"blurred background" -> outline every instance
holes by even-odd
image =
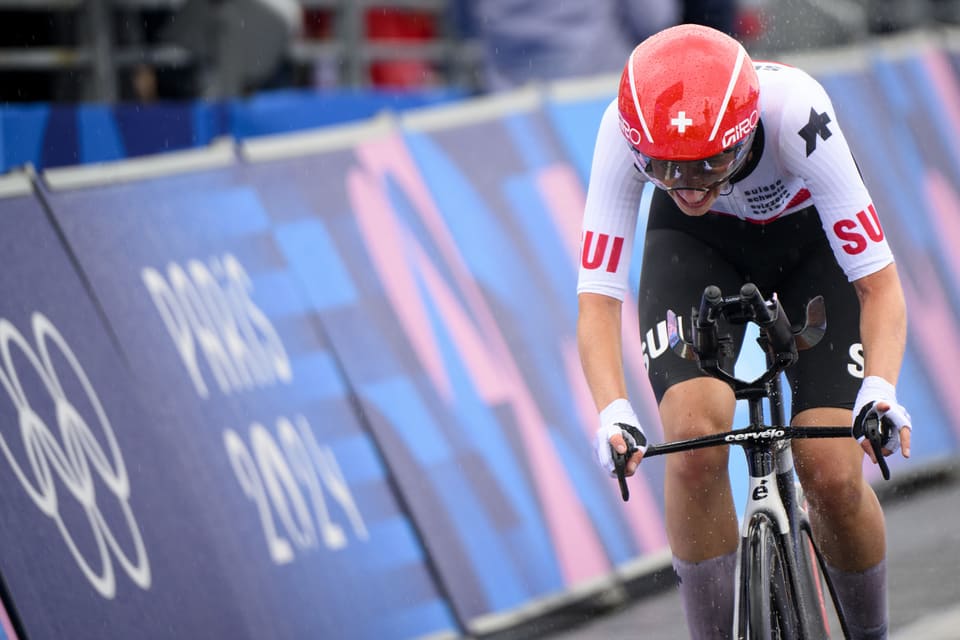
[[[960,2],[953,0],[603,0],[588,2],[572,0],[365,0],[0,0],[0,102],[149,101],[193,98],[222,99],[273,89],[338,90],[348,88],[422,89],[450,86],[467,93],[495,91],[527,82],[618,71],[632,45],[653,32],[680,21],[709,24],[739,37],[754,55],[766,56],[859,41],[878,34],[956,24],[960,18]]]
[[[898,393],[919,427],[911,461],[894,460],[895,482],[882,483],[868,466],[888,513],[894,638],[956,640],[960,626],[960,509],[960,402],[954,369],[960,360],[960,150],[960,0],[0,0],[0,419],[0,640],[224,638],[477,639],[679,638],[684,632],[662,521],[662,459],[645,463],[627,504],[591,456],[596,416],[576,358],[576,286],[581,218],[597,125],[631,47],[654,31],[682,22],[706,23],[738,37],[755,57],[802,65],[827,87],[894,250],[911,311],[909,342]],[[642,357],[666,346],[666,338],[626,331],[626,363],[635,406],[653,439],[661,436]],[[631,281],[635,292],[643,243],[635,243]]]

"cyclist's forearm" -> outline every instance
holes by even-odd
[[[905,302],[899,278],[894,264],[890,264],[880,271],[855,282],[861,308],[860,328],[865,360],[864,376],[879,376],[896,385],[905,348],[907,323]]]
[[[578,297],[579,309],[577,328],[578,347],[583,371],[598,411],[602,410],[614,400],[628,397],[622,363],[621,304],[619,300],[598,294],[584,293]]]

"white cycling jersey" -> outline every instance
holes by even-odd
[[[894,261],[877,214],[837,120],[830,98],[818,81],[800,69],[776,63],[755,64],[760,84],[760,119],[763,140],[761,157],[748,160],[749,173],[725,189],[708,214],[733,216],[756,224],[767,224],[815,204],[835,258],[851,282],[875,272]],[[621,131],[616,99],[605,110],[598,130],[583,222],[578,293],[595,292],[624,300],[628,289],[628,275],[641,198],[646,178],[634,165],[635,158]]]

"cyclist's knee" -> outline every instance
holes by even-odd
[[[814,465],[806,465],[800,476],[804,491],[814,509],[822,513],[843,515],[858,513],[857,506],[863,498],[865,481],[860,465],[838,464],[834,461],[826,460]]]
[[[672,456],[667,462],[667,473],[671,481],[678,483],[688,492],[699,493],[708,490],[716,485],[719,479],[724,478],[728,471],[728,450],[724,447],[713,447],[684,453]]]
[[[856,513],[856,507],[863,498],[866,481],[863,476],[862,465],[863,455],[857,443],[851,439],[813,440],[794,441],[793,447],[797,458],[797,472],[805,492],[814,508],[822,512],[839,514]],[[847,410],[827,408],[809,410],[794,418],[794,424],[805,426],[848,424],[851,414]]]
[[[666,438],[670,440],[683,440],[716,433],[730,428],[736,399],[727,385],[716,380],[705,378],[698,378],[680,383],[668,389],[660,405],[660,412]],[[672,456],[667,461],[668,472],[672,479],[691,489],[706,486],[716,482],[717,478],[726,473],[729,453],[727,447],[710,447]]]

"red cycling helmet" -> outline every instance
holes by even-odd
[[[751,59],[741,44],[726,34],[705,26],[686,24],[665,29],[645,40],[634,49],[622,72],[618,97],[621,130],[637,156],[638,166],[656,186],[669,190],[686,189],[707,191],[728,180],[745,162],[759,118],[759,81]]]

